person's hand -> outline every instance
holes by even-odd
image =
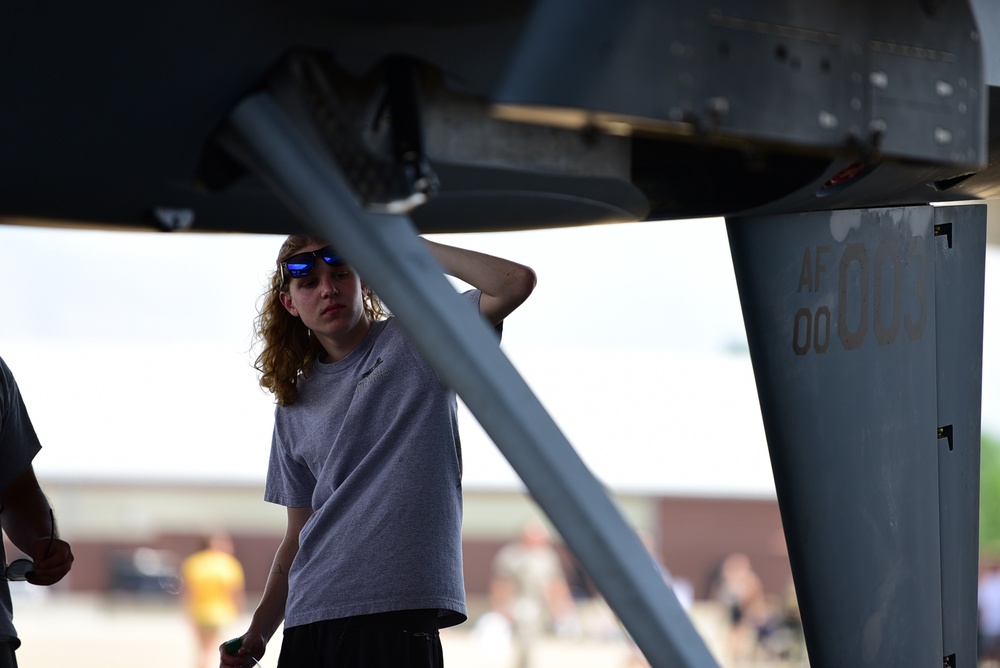
[[[26,574],[26,580],[33,585],[49,586],[61,580],[71,569],[74,558],[69,543],[57,538],[43,538],[35,541],[31,546],[30,555],[34,564],[33,569]]]
[[[226,647],[234,641],[226,641],[220,645],[220,668],[228,666],[250,666],[257,665],[256,661],[264,656],[266,643],[261,635],[249,631],[237,639],[240,647],[234,655]]]

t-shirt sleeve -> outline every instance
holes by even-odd
[[[482,294],[481,290],[473,289],[462,293],[462,296],[479,312]],[[497,335],[498,341],[502,338],[503,326],[503,321],[502,321],[493,327],[495,334]]]
[[[265,486],[265,501],[288,507],[310,507],[312,503],[312,495],[317,481],[305,464],[295,459],[285,446],[280,434],[279,421],[276,420],[272,440]]]
[[[0,490],[5,489],[25,471],[41,447],[18,388],[12,373],[4,361],[0,358],[0,458],[4,463],[0,471]]]

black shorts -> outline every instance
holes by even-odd
[[[439,636],[437,610],[409,610],[358,616],[285,628],[277,668],[443,668],[443,654]]]

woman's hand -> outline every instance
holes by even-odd
[[[228,641],[220,645],[220,668],[228,666],[251,666],[257,663],[257,660],[263,657],[266,647],[266,641],[261,634],[249,631],[242,636]],[[229,647],[237,647],[236,652],[232,653]]]

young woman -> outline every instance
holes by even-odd
[[[222,666],[243,666],[263,655],[267,643],[283,621],[284,632],[278,664],[283,668],[442,666],[438,629],[466,620],[461,548],[461,455],[454,393],[444,386],[357,273],[320,239],[292,236],[281,246],[276,270],[256,324],[262,349],[257,361],[261,385],[275,394],[277,404],[265,499],[287,507],[286,533],[276,552],[263,595],[236,655],[221,647]],[[447,273],[475,287],[463,296],[495,327],[530,295],[536,280],[530,268],[499,258],[424,240]]]

